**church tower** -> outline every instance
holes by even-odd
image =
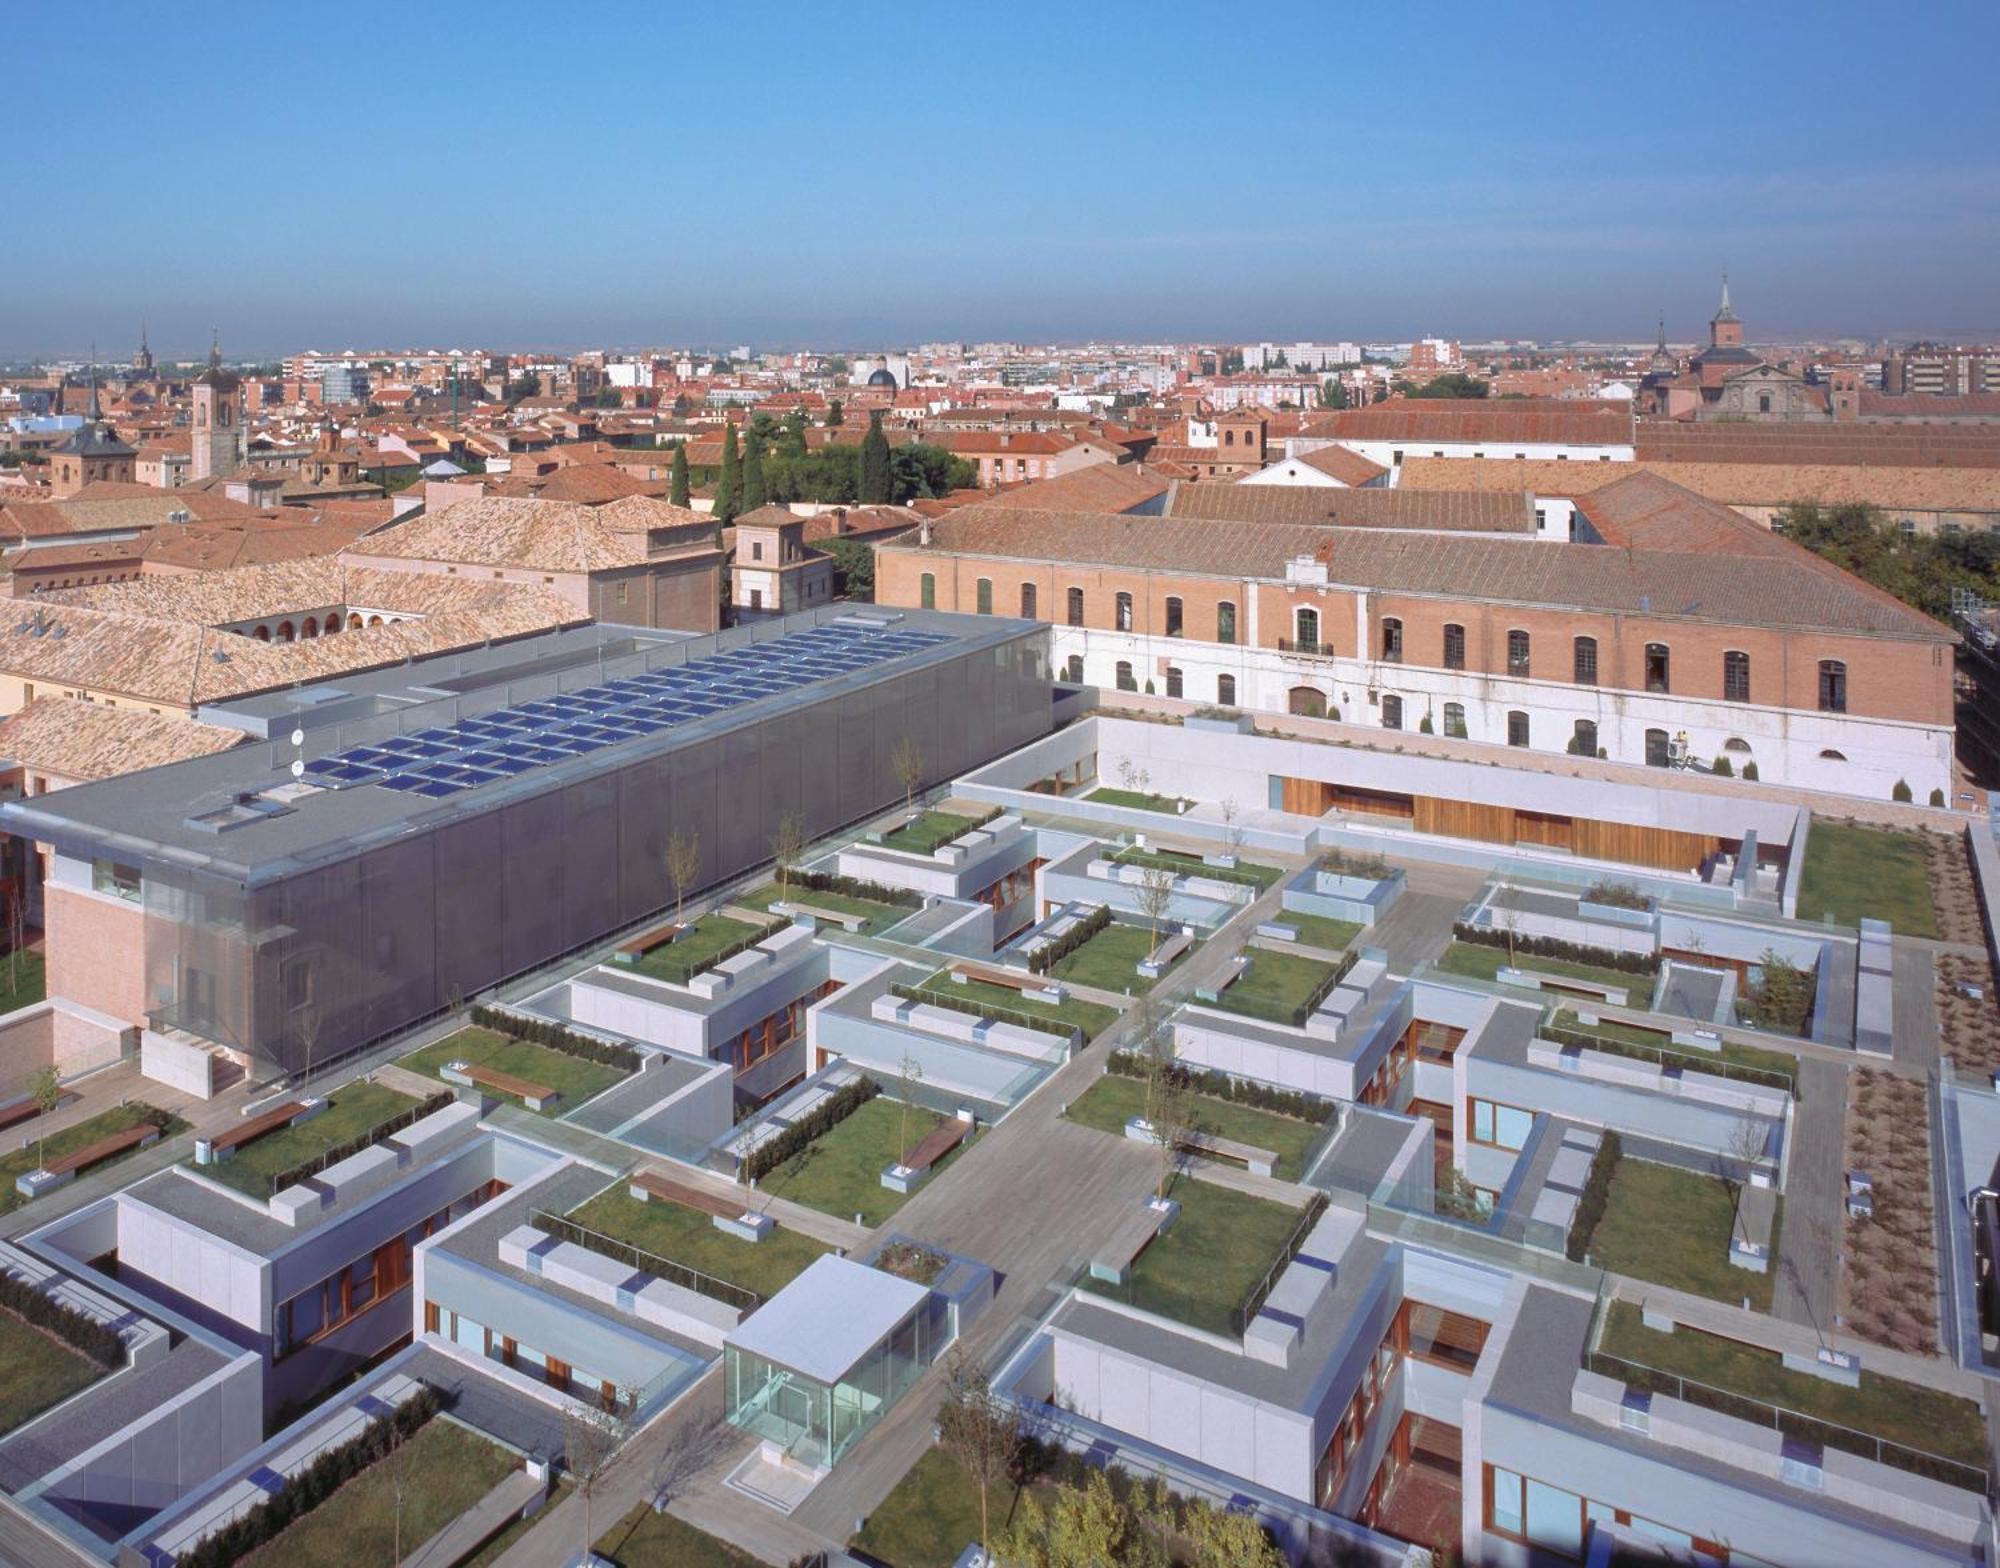
[[[87,485],[100,482],[131,483],[136,479],[136,449],[120,440],[110,423],[101,414],[94,364],[91,369],[89,406],[84,422],[52,451],[51,492],[56,499],[71,497]]]
[[[244,455],[243,400],[240,380],[221,366],[218,341],[212,345],[208,367],[197,379],[193,388],[193,427],[190,471],[193,481],[232,475],[242,467]]]
[[[135,379],[149,379],[153,374],[155,362],[149,347],[145,325],[142,321],[141,346],[131,362]]]
[[[1711,347],[1740,347],[1744,342],[1743,328],[1731,305],[1727,276],[1725,272],[1722,282],[1721,302],[1718,311],[1711,320]]]

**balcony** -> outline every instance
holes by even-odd
[[[1323,646],[1318,639],[1293,639],[1281,637],[1278,642],[1279,650],[1284,653],[1330,658],[1335,656],[1333,648]]]

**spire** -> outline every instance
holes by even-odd
[[[209,359],[209,367],[213,370],[219,370],[221,365],[219,346],[219,328],[212,328],[212,344]],[[1726,285],[1725,287],[1725,306],[1726,304]]]
[[[1658,339],[1656,352],[1660,355],[1665,356],[1667,349],[1664,328],[1664,317],[1663,312],[1659,315]]]
[[[96,354],[94,341],[91,346],[89,374],[89,386],[90,394],[87,413],[87,420],[92,423],[102,422],[102,415],[99,400],[96,379]]]
[[[1722,274],[1722,283],[1720,304],[1714,320],[1718,322],[1728,322],[1737,320],[1731,304],[1728,279],[1726,271]]]

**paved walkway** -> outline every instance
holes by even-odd
[[[544,1483],[533,1478],[524,1468],[509,1475],[478,1501],[404,1559],[404,1568],[451,1568],[474,1553],[479,1546],[506,1527],[544,1488]]]
[[[1817,1056],[1800,1058],[1799,1099],[1795,1104],[1790,1165],[1786,1188],[1772,1311],[1777,1318],[1831,1332],[1837,1310],[1841,1239],[1844,1225],[1843,1152],[1848,1077],[1846,1066]]]

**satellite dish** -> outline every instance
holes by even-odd
[[[290,742],[296,747],[302,747],[305,739],[305,733],[302,728],[295,727],[290,736]]]
[[[305,770],[305,765],[302,759],[295,759],[290,765],[291,774],[295,778],[301,778]]]

